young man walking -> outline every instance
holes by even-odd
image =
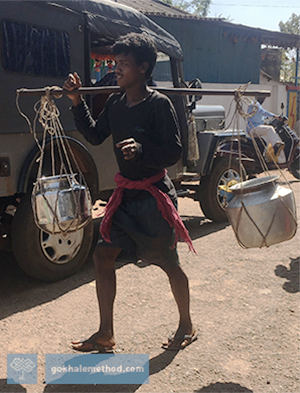
[[[97,121],[93,120],[86,104],[80,95],[72,94],[73,90],[81,87],[81,81],[76,73],[70,74],[64,85],[73,104],[72,110],[77,128],[92,145],[100,144],[111,134],[113,139],[114,149],[120,172],[115,177],[117,187],[106,208],[106,213],[101,225],[99,241],[93,256],[95,265],[97,293],[100,312],[100,326],[98,331],[85,341],[72,343],[72,349],[83,352],[98,351],[110,353],[115,347],[113,320],[113,307],[116,291],[115,261],[122,249],[134,250],[140,258],[163,269],[168,276],[173,294],[179,310],[179,325],[177,330],[162,347],[166,349],[181,350],[196,339],[196,331],[191,321],[188,280],[179,263],[176,247],[177,240],[185,240],[193,248],[188,234],[175,208],[177,204],[176,193],[174,186],[167,174],[165,168],[174,164],[179,160],[182,151],[177,118],[172,104],[168,98],[147,86],[147,80],[151,77],[156,61],[156,50],[154,42],[148,35],[133,33],[119,39],[112,48],[116,64],[115,75],[122,92],[110,96]]]

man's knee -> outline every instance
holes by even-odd
[[[178,260],[172,260],[164,258],[160,258],[162,259],[158,259],[155,263],[152,263],[159,267],[166,272],[170,280],[173,276],[181,275],[181,274],[185,275],[181,268],[181,267]]]
[[[182,269],[180,265],[175,265],[177,266],[171,265],[169,269],[169,273],[168,275],[170,278],[175,277],[180,277],[182,281],[183,280],[187,282],[185,283],[188,283],[188,278],[187,276]]]
[[[101,247],[97,246],[93,254],[93,260],[96,268],[101,269],[110,269],[114,268],[114,263],[117,257],[121,250],[120,249]]]

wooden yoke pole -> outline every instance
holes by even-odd
[[[151,86],[151,89],[156,90],[164,94],[169,95],[198,95],[205,96],[210,95],[219,96],[223,95],[228,96],[233,96],[239,94],[246,96],[265,97],[271,96],[271,92],[266,90],[253,90],[243,91],[242,94],[239,90],[221,89],[207,89],[185,88],[171,88]],[[17,90],[17,94],[21,96],[28,96],[45,95],[48,90],[51,95],[57,96],[71,94],[80,94],[84,95],[91,94],[108,94],[115,93],[121,91],[118,86],[102,87],[83,87],[78,89],[71,92],[55,86],[53,87],[49,87],[38,89],[32,89],[22,88]]]

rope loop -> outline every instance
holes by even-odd
[[[19,104],[19,93],[16,102],[19,113],[26,119],[27,123],[40,151],[40,155],[37,160],[38,164],[37,179],[32,192],[32,207],[36,224],[41,230],[53,234],[58,232],[67,233],[67,232],[77,230],[83,221],[81,216],[86,214],[82,210],[82,200],[84,197],[89,215],[88,219],[84,222],[84,226],[88,224],[92,218],[91,213],[92,202],[89,190],[86,182],[60,121],[60,112],[55,103],[51,90],[56,89],[55,85],[51,87],[47,86],[45,90],[45,94],[34,105],[35,116],[33,122],[21,111]],[[50,138],[50,152],[52,177],[59,178],[55,201],[48,198],[43,186],[43,182],[47,182],[48,177],[42,177],[45,154],[45,148]],[[68,203],[75,204],[75,209],[74,218],[66,225],[61,223],[59,210],[61,207],[59,203],[60,193],[62,185],[67,183],[72,196]],[[41,195],[44,201],[43,205],[47,207],[47,214],[53,218],[51,231],[42,226],[39,221],[37,209],[37,195]],[[43,131],[41,141],[37,135],[37,123],[40,123]],[[74,177],[78,176],[78,182]],[[63,95],[56,95],[59,98]],[[76,173],[74,172],[73,167],[75,167]]]
[[[244,217],[248,218],[248,222],[252,224],[252,229],[261,239],[260,247],[269,247],[269,237],[275,222],[278,224],[277,218],[278,210],[281,210],[281,214],[284,214],[286,221],[295,229],[292,237],[296,232],[297,222],[295,198],[290,184],[286,178],[283,172],[274,159],[275,168],[280,172],[280,176],[272,176],[277,179],[272,180],[272,184],[274,193],[274,197],[278,198],[278,208],[271,212],[271,216],[265,217],[265,222],[269,223],[266,231],[262,231],[259,222],[255,222],[252,215],[253,207],[249,200],[249,193],[246,192],[244,182],[240,184],[240,193],[236,202],[239,201],[239,213],[234,212],[232,218],[229,209],[227,210],[229,220],[232,226],[239,245],[245,248],[249,248],[241,241],[241,234],[245,228],[247,221]],[[238,141],[238,156],[240,168],[240,175],[242,172],[242,156],[244,153],[241,148],[241,137],[238,125],[240,117],[247,123],[251,123],[251,119],[257,112],[258,106],[254,97],[244,95],[244,93],[249,86],[251,82],[245,84],[235,90],[234,97],[229,108],[229,114],[231,111],[232,105],[235,104],[235,110],[227,128],[233,125],[228,170],[230,169],[232,154],[233,156],[233,141],[236,134]],[[256,140],[252,132],[250,136],[263,173],[265,175],[271,176],[269,168],[264,156],[259,148]],[[285,199],[283,196],[277,195],[279,181],[276,180],[281,176],[292,192],[290,199]],[[261,137],[259,138],[264,145],[264,143]],[[234,204],[231,201],[229,207]],[[292,209],[288,204],[292,204]],[[251,110],[248,109],[251,104]],[[238,207],[233,208],[238,210]],[[258,204],[257,200],[255,203]]]

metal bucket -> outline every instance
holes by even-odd
[[[253,179],[239,183],[230,187],[234,195],[233,199],[228,203],[227,210],[228,217],[240,245],[246,248],[250,248],[268,246],[291,239],[295,235],[297,228],[296,209],[294,196],[292,190],[279,185],[277,181],[280,176],[268,176],[266,177]]]
[[[38,178],[32,193],[32,203],[37,225],[44,231],[50,233],[70,232],[75,231],[87,225],[91,218],[91,213],[92,205],[89,190],[84,186],[77,182],[74,175],[61,175],[56,176]]]

